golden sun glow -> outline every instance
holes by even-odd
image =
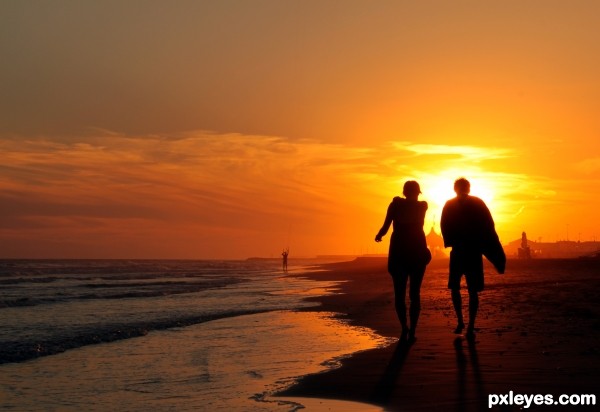
[[[439,221],[444,204],[450,199],[456,196],[453,188],[455,180],[461,177],[467,178],[471,184],[471,195],[481,198],[492,212],[499,212],[502,207],[502,203],[496,200],[496,194],[501,190],[492,178],[488,177],[481,171],[474,171],[470,174],[456,170],[446,170],[437,174],[428,175],[422,178],[420,183],[422,192],[421,199],[427,201],[429,206],[426,224],[426,228],[434,225],[439,231]]]
[[[374,250],[373,233],[380,227],[391,199],[401,194],[405,180],[418,180],[422,191],[421,199],[429,204],[424,227],[427,232],[433,227],[438,232],[442,209],[446,201],[454,197],[454,180],[464,175],[471,183],[471,193],[483,199],[492,213],[501,239],[515,239],[524,230],[547,237],[541,217],[553,199],[552,186],[542,179],[502,169],[512,159],[495,148],[402,144],[361,147],[265,136],[221,135],[196,132],[173,137],[113,135],[91,136],[82,143],[69,145],[41,140],[0,139],[8,168],[4,175],[4,193],[21,193],[37,205],[35,209],[24,207],[18,197],[5,195],[4,204],[13,228],[3,232],[5,242],[16,254],[20,248],[44,257],[46,243],[40,241],[34,250],[30,239],[55,239],[57,233],[73,242],[54,248],[59,256],[96,256],[98,250],[112,257],[126,257],[124,244],[145,245],[137,254],[196,257],[199,249],[207,256],[230,256],[225,253],[232,238],[236,239],[236,256],[278,256],[277,249],[289,244],[297,255],[386,252],[384,245]],[[31,170],[32,175],[42,168],[51,172],[32,180],[21,170]],[[55,216],[56,199],[62,199],[61,216]],[[74,170],[79,171],[79,179],[66,186]],[[47,205],[49,212],[44,213],[40,205]],[[111,250],[103,243],[110,238]],[[257,247],[256,238],[265,240]]]
[[[245,258],[249,256],[280,257],[282,247],[290,246],[293,256],[364,254],[375,246],[373,238],[393,197],[401,195],[405,180],[417,180],[429,206],[424,230],[438,229],[444,203],[455,196],[452,182],[463,175],[471,182],[471,193],[487,203],[503,243],[520,239],[523,230],[533,239],[594,241],[600,237],[600,223],[594,212],[600,208],[600,123],[596,112],[600,93],[600,48],[597,19],[600,1],[578,2],[576,8],[566,2],[478,2],[478,8],[449,6],[447,1],[421,2],[329,2],[325,10],[318,2],[300,2],[292,8],[271,0],[259,3],[237,2],[233,9],[224,2],[191,2],[166,10],[161,2],[148,2],[141,8],[127,1],[114,20],[112,7],[85,1],[75,9],[64,1],[42,9],[27,2],[0,2],[0,20],[7,35],[1,37],[3,86],[0,131],[0,254],[12,258]],[[385,246],[377,243],[377,252],[388,253]]]

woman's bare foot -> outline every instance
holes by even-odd
[[[474,339],[475,337],[475,329],[470,324],[468,328],[467,327],[466,338],[469,339]]]
[[[401,332],[400,339],[402,341],[406,341],[408,337],[409,333],[409,329],[403,327]]]

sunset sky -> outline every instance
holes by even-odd
[[[417,179],[429,206],[424,229],[438,228],[442,204],[453,195],[452,182],[463,175],[472,181],[472,193],[489,203],[502,242],[518,239],[524,229],[532,240],[600,240],[600,2],[595,0],[411,1],[285,1],[277,0],[161,1],[22,0],[0,2],[0,258],[239,258],[278,255],[289,245],[292,257],[325,254],[386,253],[389,235],[381,245],[373,242],[392,197],[400,194],[404,180]]]

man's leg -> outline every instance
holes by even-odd
[[[458,322],[454,333],[460,334],[464,328],[464,322],[462,310],[462,300],[460,290],[460,285],[463,272],[464,272],[463,265],[464,258],[461,253],[453,248],[450,254],[449,276],[448,287],[451,291],[452,301]]]
[[[459,334],[461,333],[465,326],[463,317],[462,308],[462,300],[460,290],[459,288],[452,288],[451,291],[452,301],[457,318],[458,322],[454,333]]]
[[[479,298],[478,293],[484,289],[484,284],[483,261],[480,253],[476,251],[469,261],[469,267],[465,274],[469,296],[469,324],[467,328],[467,337],[474,337],[475,325],[479,304]]]
[[[475,322],[478,310],[479,304],[478,292],[474,290],[469,290],[469,324],[467,328],[467,336],[474,336]]]

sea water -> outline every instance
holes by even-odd
[[[276,261],[108,261],[7,260],[0,263],[0,407],[9,410],[203,410],[247,410],[284,411],[302,408],[301,400],[275,398],[272,394],[293,384],[300,376],[335,367],[340,358],[355,352],[383,345],[387,341],[368,330],[349,326],[335,318],[334,314],[296,310],[314,305],[302,298],[335,292],[336,282],[316,282],[297,276],[283,276]]]

